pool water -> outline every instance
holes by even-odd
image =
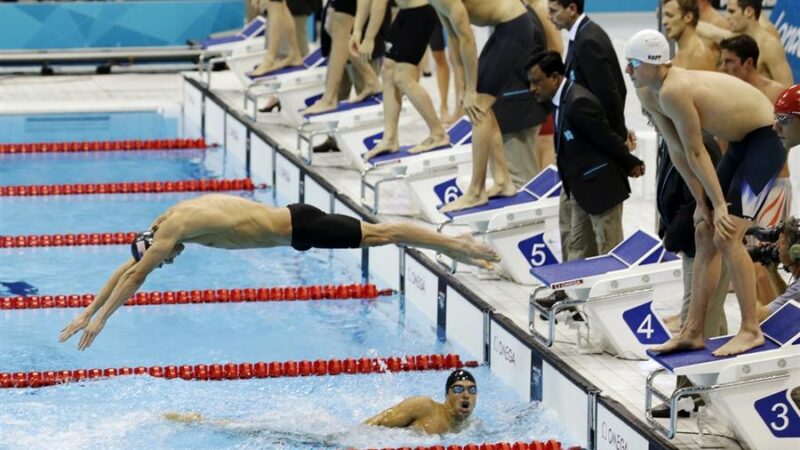
[[[560,427],[553,414],[525,401],[493,375],[487,366],[474,369],[480,391],[477,409],[461,433],[427,436],[407,430],[363,426],[362,421],[409,396],[424,395],[442,401],[446,372],[441,371],[202,382],[134,376],[80,382],[37,389],[0,389],[0,449],[157,448],[280,448],[285,449],[416,446],[457,443],[560,439],[565,445],[576,441]],[[402,298],[396,295],[367,300],[201,304],[120,307],[88,350],[76,351],[79,334],[64,344],[57,343],[60,330],[80,313],[80,309],[0,310],[0,372],[37,371],[145,366],[397,356],[414,354],[457,353],[464,359],[472,359],[454,344],[438,340],[434,324],[420,319],[421,313],[405,306]],[[151,273],[140,291],[270,287],[361,282],[360,262],[348,251],[312,250],[300,253],[290,248],[254,249],[233,251],[190,245],[175,262]],[[1,185],[137,181],[161,179],[190,179],[220,176],[219,161],[225,159],[224,149],[218,149],[209,164],[209,151],[151,152],[117,152],[71,155],[0,155]],[[0,235],[106,232],[125,232],[145,229],[166,208],[197,193],[28,197],[0,197]],[[48,295],[98,293],[112,271],[130,257],[130,247],[123,245],[0,249],[0,296],[21,293]],[[178,424],[163,419],[164,412],[200,412],[210,423]],[[231,193],[272,204],[271,190]],[[144,139],[163,136],[112,134],[109,138]],[[61,140],[79,139],[62,133]]]

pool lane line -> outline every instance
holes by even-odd
[[[146,139],[103,141],[75,141],[24,143],[0,143],[0,154],[61,153],[116,151],[132,151],[155,150],[165,151],[193,149],[204,149],[218,147],[218,144],[209,144],[202,138],[190,139],[175,138],[171,139]]]
[[[372,299],[383,296],[390,296],[397,293],[391,289],[379,289],[373,284],[342,284],[338,285],[319,285],[276,287],[191,290],[138,292],[126,302],[123,306],[134,306],[188,304],[293,301],[361,299]],[[88,306],[95,298],[94,294],[70,295],[37,295],[0,297],[0,310],[19,310],[61,308],[80,308]]]
[[[0,236],[0,248],[54,247],[69,246],[110,245],[130,245],[136,237],[136,232],[118,232],[114,233],[91,233],[39,235],[28,235]]]
[[[455,444],[447,445],[418,446],[414,447],[381,447],[381,450],[562,450],[563,446],[559,441],[552,439],[545,442],[541,441],[521,442],[523,441],[511,442],[483,443],[480,444],[470,443],[462,445]],[[581,450],[581,446],[574,446],[563,450]],[[370,448],[366,450],[379,450],[376,448]]]
[[[269,186],[265,184],[255,185],[249,177],[241,179],[212,179],[190,180],[151,181],[137,182],[75,184],[34,185],[22,185],[0,186],[0,196],[39,196],[72,195],[117,194],[140,193],[205,192],[234,191],[251,191],[257,189],[264,189]]]
[[[60,370],[0,373],[0,388],[36,388],[65,383],[132,375],[147,375],[160,378],[206,381],[241,380],[256,378],[300,377],[313,376],[362,374],[415,371],[449,370],[465,367],[478,367],[478,361],[462,361],[458,354],[433,354],[431,355],[410,355],[374,358],[361,358],[299,360],[247,363],[218,363],[210,364],[124,367],[120,368]]]

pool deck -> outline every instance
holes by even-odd
[[[116,75],[76,75],[45,77],[14,76],[0,77],[0,114],[39,112],[157,110],[164,107],[173,108],[182,102],[182,74],[120,74]],[[644,420],[645,379],[649,372],[658,367],[654,362],[620,359],[605,353],[589,354],[575,346],[576,332],[563,326],[557,327],[556,342],[551,350],[584,377],[602,389],[603,393],[624,405],[634,416]],[[528,297],[532,288],[504,280],[484,280],[468,268],[461,267],[454,276],[499,312],[512,319],[521,330],[528,330]],[[315,155],[315,169],[340,190],[358,202],[360,196],[357,170],[343,168],[347,162],[338,154]],[[656,221],[654,202],[635,193],[625,204],[623,221],[626,236],[638,228],[653,232]],[[415,211],[409,198],[400,190],[392,190],[390,184],[384,190],[381,219],[392,220],[414,220],[407,217]],[[243,95],[241,87],[232,74],[224,72],[214,72],[213,92],[234,108],[241,109]],[[296,137],[293,129],[276,125],[267,115],[259,115],[256,125],[286,149],[295,149]],[[696,441],[698,428],[696,419],[680,419],[679,433],[673,441],[679,448],[694,449],[703,448]],[[736,449],[742,448],[731,438],[732,432],[719,425],[712,417],[707,419],[706,431],[722,437],[711,437],[717,448]],[[419,120],[401,131],[402,143],[409,143],[424,138],[425,125]],[[735,330],[739,324],[739,313],[735,297],[729,294],[725,306],[730,329]],[[675,298],[653,306],[661,315],[679,311],[681,299]],[[422,78],[422,84],[434,97],[434,104],[438,104],[434,78]],[[633,128],[643,126],[643,117],[628,115]],[[462,230],[447,226],[443,231],[451,235]],[[660,384],[662,390],[669,391],[673,386]],[[434,227],[424,222],[416,221],[424,226]]]

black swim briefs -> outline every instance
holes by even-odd
[[[437,16],[437,23],[429,41],[429,44],[432,51],[442,51],[446,49],[446,41],[445,34],[443,26],[441,22]]]
[[[311,205],[294,203],[287,206],[290,212],[292,228],[291,246],[297,250],[304,251],[314,248],[360,248],[362,238],[361,223],[358,219],[347,216],[335,214],[328,214]]]
[[[728,209],[730,214],[749,219],[755,219],[763,207],[776,180],[786,161],[786,152],[779,138],[771,127],[767,126],[752,131],[739,142],[731,142],[728,150],[723,157],[717,167],[717,173],[723,193],[729,205]]]
[[[357,0],[331,0],[331,5],[335,11],[353,16],[355,16],[357,8]]]
[[[524,68],[534,51],[532,44],[535,38],[534,31],[535,24],[527,12],[511,20],[495,26],[494,31],[481,52],[478,63],[478,69],[477,92],[497,97],[502,93],[510,78],[517,76],[523,76],[527,80]]]
[[[387,40],[387,50],[386,57],[400,63],[418,65],[425,53],[432,33],[439,20],[435,10],[431,5],[427,4],[413,8],[400,9],[394,21],[391,26]]]

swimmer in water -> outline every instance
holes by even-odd
[[[428,434],[439,434],[460,431],[473,411],[477,400],[477,386],[473,375],[465,369],[459,369],[452,372],[446,380],[445,400],[442,404],[429,397],[419,396],[409,398],[395,405],[366,420],[364,424],[374,426],[379,426],[393,428],[410,428]],[[218,425],[231,425],[235,422],[224,420],[208,420],[198,413],[168,413],[164,414],[165,419],[175,422]]]
[[[79,351],[88,348],[103,328],[108,318],[138,290],[153,270],[173,261],[183,250],[186,243],[193,243],[211,247],[229,249],[262,248],[290,246],[300,251],[316,248],[359,248],[393,244],[413,246],[438,251],[457,261],[489,269],[501,258],[492,248],[477,241],[469,234],[452,237],[409,223],[402,222],[382,223],[367,223],[345,215],[328,214],[308,204],[294,204],[281,208],[272,207],[239,197],[221,194],[211,194],[181,202],[171,207],[151,224],[150,229],[137,235],[131,247],[133,257],[117,268],[89,306],[62,331],[58,341],[64,342],[81,329],[85,329],[78,345]]]

